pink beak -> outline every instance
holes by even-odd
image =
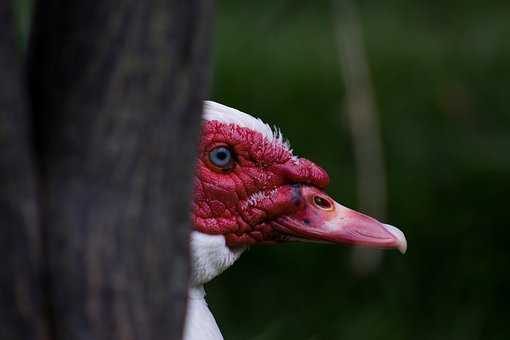
[[[287,240],[315,241],[333,243],[338,243],[379,248],[396,248],[403,254],[407,251],[407,241],[402,231],[395,227],[382,223],[371,217],[342,206],[320,190],[313,187],[305,186],[294,190],[300,190],[300,194],[304,201],[304,208],[293,214],[280,217],[274,222],[274,228],[286,236]]]

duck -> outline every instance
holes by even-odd
[[[330,178],[325,170],[311,161],[295,154],[280,130],[247,113],[212,101],[205,101],[203,108],[203,116],[193,188],[191,216],[190,254],[191,270],[184,333],[184,340],[222,340],[223,336],[207,304],[204,286],[234,264],[239,257],[251,247],[264,244],[275,245],[290,242],[314,242],[391,249],[396,249],[403,254],[407,249],[407,239],[400,229],[348,208],[335,200],[325,192]]]

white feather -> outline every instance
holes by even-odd
[[[212,101],[204,101],[204,112],[203,119],[209,121],[218,121],[227,124],[234,124],[238,126],[251,129],[260,133],[270,142],[280,144],[291,151],[289,142],[284,139],[280,129],[276,127],[272,128],[260,119],[238,110]]]
[[[223,340],[223,337],[212,314],[209,309],[205,299],[205,292],[202,286],[195,288],[190,288],[188,296],[188,302],[186,319],[183,340]]]
[[[205,300],[205,293],[203,285],[211,280],[232,265],[239,257],[246,248],[242,247],[236,249],[232,249],[227,246],[223,235],[212,235],[203,233],[196,231],[192,231],[190,244],[191,248],[191,284],[188,294],[188,306],[185,325],[184,336],[184,340],[222,340],[223,338],[214,318],[209,309]]]
[[[244,247],[233,249],[227,246],[223,235],[215,235],[207,234],[196,231],[192,231],[190,244],[191,252],[191,267],[192,269],[191,286],[199,286],[205,284],[220,274],[235,262],[246,248]]]
[[[263,200],[271,197],[275,195],[277,191],[278,190],[274,189],[268,192],[263,192],[259,191],[254,193],[250,195],[246,201],[246,205],[249,206],[256,206],[259,202]]]

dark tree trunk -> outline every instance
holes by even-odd
[[[43,317],[41,278],[42,271],[41,254],[41,241],[36,202],[36,188],[29,129],[30,120],[27,108],[27,96],[24,85],[21,57],[18,53],[17,49],[12,10],[8,1],[0,1],[0,254],[2,266],[0,272],[0,339],[43,339],[45,332]]]
[[[30,49],[30,77],[38,162],[41,181],[42,228],[49,271],[49,300],[52,307],[52,334],[57,339],[83,340],[144,339],[179,339],[182,333],[188,277],[188,240],[191,185],[202,104],[207,89],[212,7],[211,0],[87,0],[40,0],[37,7]]]

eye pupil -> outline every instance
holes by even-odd
[[[225,147],[221,146],[223,147],[218,147],[211,150],[209,154],[209,159],[213,165],[214,165],[223,169],[224,170],[229,170],[232,166],[233,159],[232,152],[229,148]]]

